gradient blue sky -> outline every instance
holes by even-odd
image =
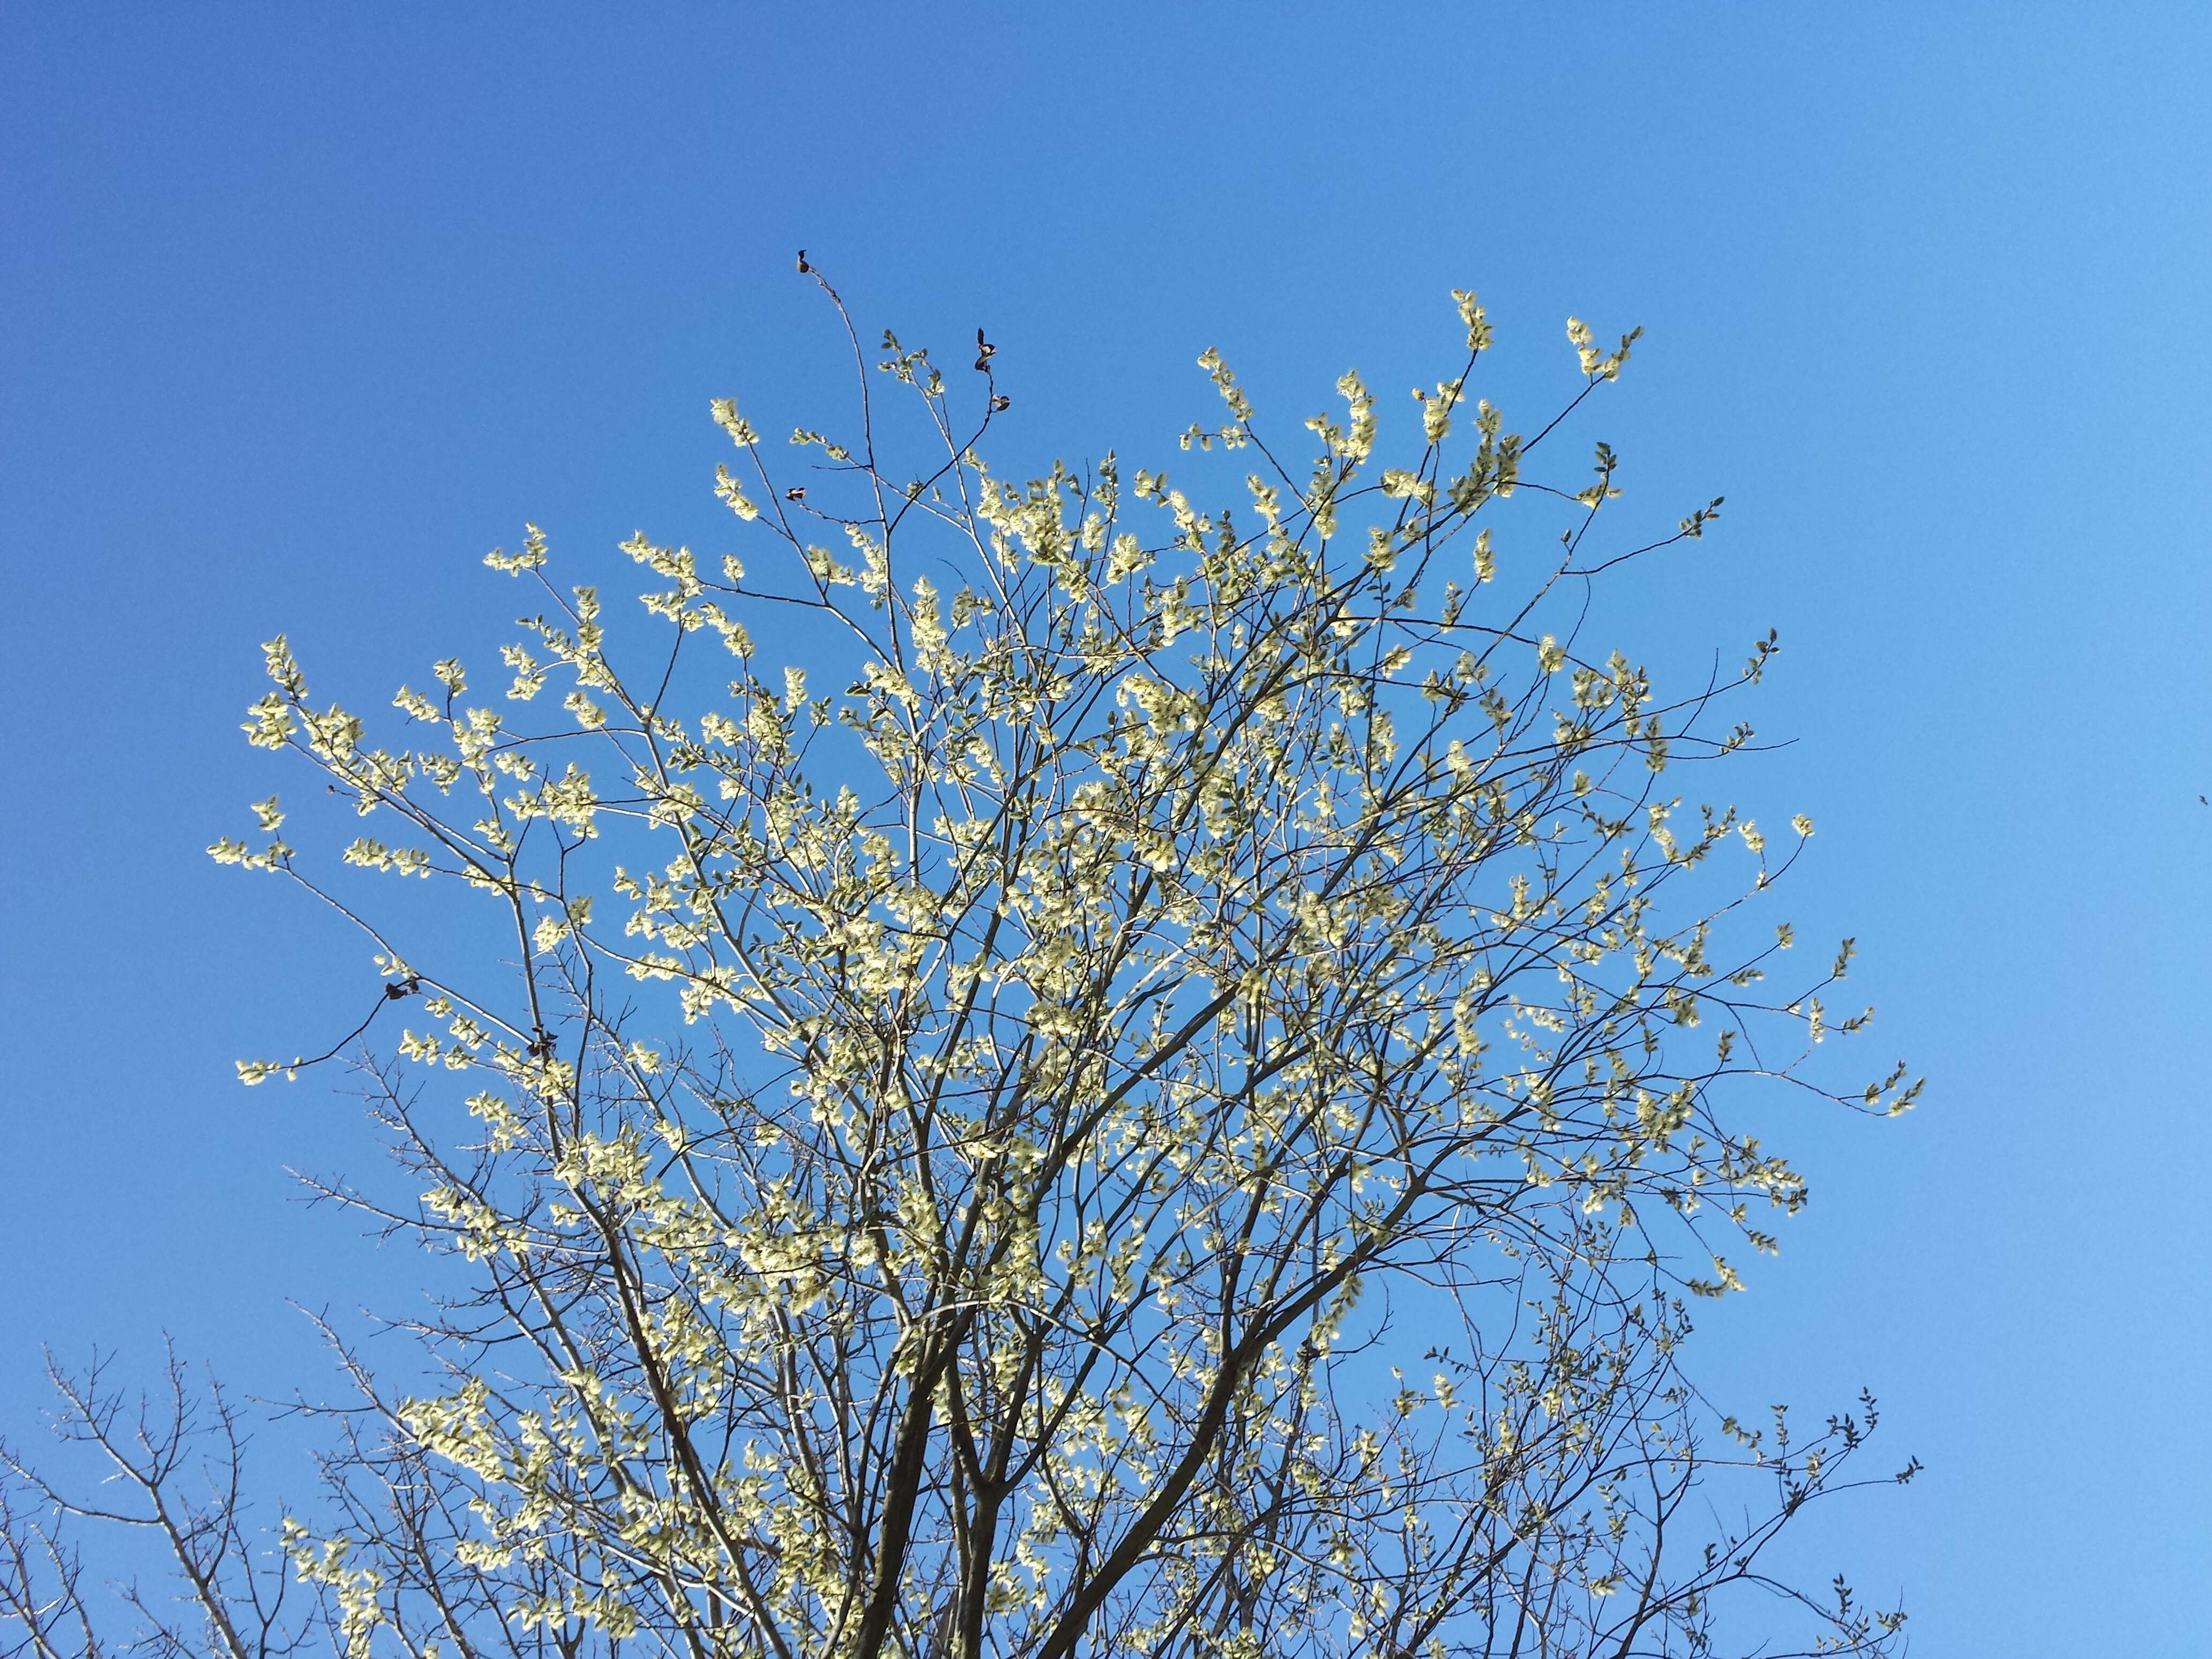
[[[1893,1125],[1813,1119],[1778,1134],[1811,1170],[1816,1204],[1709,1331],[1716,1388],[1741,1405],[1881,1393],[1890,1445],[1929,1466],[1912,1488],[1836,1511],[1806,1555],[1908,1602],[1922,1654],[2197,1656],[2212,1650],[2212,1206],[2207,1200],[2212,631],[2208,316],[2212,308],[2212,9],[2200,4],[1465,4],[1445,7],[110,6],[0,4],[0,598],[8,769],[0,835],[1,1431],[32,1425],[40,1343],[151,1362],[159,1330],[262,1391],[316,1363],[286,1301],[402,1300],[417,1267],[294,1201],[283,1167],[357,1168],[371,1157],[350,1107],[319,1082],[242,1093],[232,1057],[298,1049],[362,1002],[367,964],[324,923],[201,854],[282,777],[236,735],[265,636],[289,629],[319,680],[364,702],[503,621],[509,601],[476,561],[533,518],[572,560],[601,560],[636,525],[664,540],[714,536],[708,396],[735,392],[769,427],[823,416],[836,341],[791,257],[805,245],[872,324],[951,349],[988,324],[1014,405],[1001,456],[1162,455],[1211,398],[1190,359],[1215,343],[1292,427],[1349,363],[1384,387],[1438,374],[1453,285],[1480,288],[1504,334],[1498,395],[1530,413],[1565,386],[1564,315],[1649,334],[1593,431],[1622,450],[1630,492],[1662,518],[1725,492],[1720,534],[1626,589],[1616,632],[1684,662],[1778,626],[1786,648],[1757,714],[1796,745],[1743,770],[1736,789],[1763,817],[1810,811],[1820,831],[1790,906],[1808,939],[1854,933],[1881,1023],[1868,1064],[1905,1054],[1933,1079],[1925,1108]]]

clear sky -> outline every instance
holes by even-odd
[[[664,541],[714,536],[709,396],[736,394],[769,428],[828,416],[836,341],[792,256],[804,245],[872,324],[950,350],[988,325],[1013,404],[1002,457],[1159,457],[1214,404],[1191,358],[1216,343],[1291,430],[1348,364],[1382,387],[1441,372],[1455,285],[1479,288],[1501,331],[1500,400],[1532,414],[1566,385],[1565,314],[1647,338],[1592,430],[1622,451],[1628,496],[1663,520],[1724,492],[1718,533],[1629,588],[1608,625],[1650,653],[1692,664],[1778,626],[1785,648],[1756,712],[1764,733],[1798,739],[1737,775],[1747,806],[1820,826],[1789,905],[1807,938],[1858,937],[1857,987],[1882,1010],[1867,1065],[1905,1054],[1932,1078],[1926,1106],[1904,1121],[1777,1124],[1814,1179],[1814,1206],[1710,1328],[1709,1376],[1731,1404],[1838,1404],[1863,1382],[1883,1397],[1888,1443],[1928,1465],[1914,1486],[1838,1509],[1808,1547],[1878,1596],[1905,1595],[1922,1654],[2197,1656],[2212,1650],[2212,1103],[2207,1093],[2212,685],[2212,9],[2201,3],[1006,6],[107,6],[0,4],[0,609],[7,762],[0,837],[0,1431],[32,1426],[40,1342],[149,1363],[161,1328],[250,1389],[273,1391],[316,1363],[286,1301],[393,1305],[416,1270],[292,1199],[283,1166],[349,1170],[371,1158],[350,1106],[319,1081],[243,1093],[230,1061],[333,1036],[370,981],[358,951],[300,906],[203,856],[282,776],[237,735],[266,636],[288,629],[318,679],[364,704],[506,618],[480,554],[536,520],[572,562],[601,561],[636,526]]]

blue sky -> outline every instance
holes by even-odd
[[[870,323],[950,350],[988,325],[1013,398],[1002,456],[1163,456],[1212,397],[1191,358],[1214,343],[1289,428],[1354,363],[1382,387],[1442,373],[1453,286],[1479,288],[1504,336],[1493,396],[1531,413],[1565,384],[1565,315],[1648,335],[1593,430],[1623,453],[1628,496],[1662,519],[1725,493],[1719,533],[1624,588],[1608,623],[1663,663],[1782,630],[1759,726],[1796,742],[1740,774],[1746,805],[1820,825],[1789,904],[1807,938],[1853,933],[1881,1022],[1869,1065],[1902,1053],[1932,1078],[1926,1107],[1903,1122],[1778,1125],[1814,1178],[1815,1205],[1708,1331],[1715,1387],[1735,1402],[1882,1395],[1890,1444],[1929,1466],[1912,1488],[1837,1511],[1807,1549],[1910,1607],[1922,1653],[2199,1655],[2212,1539],[2212,1221],[2204,1194],[2212,769],[2212,9],[2106,4],[659,8],[9,5],[0,10],[0,603],[9,780],[0,827],[0,1431],[32,1425],[40,1342],[150,1361],[159,1331],[264,1392],[315,1363],[288,1296],[315,1305],[404,1299],[416,1268],[295,1201],[283,1168],[356,1169],[372,1157],[349,1104],[319,1083],[242,1093],[233,1057],[295,1049],[362,1000],[360,952],[305,910],[208,863],[200,849],[278,781],[235,733],[266,636],[288,629],[319,679],[366,700],[505,619],[479,556],[534,519],[572,560],[603,560],[638,525],[665,542],[713,534],[711,395],[737,394],[769,425],[826,419],[837,343],[792,253],[805,246]]]

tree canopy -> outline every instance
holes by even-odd
[[[1210,350],[1223,416],[1184,434],[1188,480],[1104,459],[1014,482],[983,456],[1002,393],[991,343],[951,371],[889,335],[870,353],[825,282],[859,374],[851,432],[794,432],[791,462],[728,400],[711,408],[736,450],[714,484],[737,520],[724,554],[633,538],[645,617],[611,617],[594,586],[557,583],[545,534],[489,556],[531,607],[495,678],[447,659],[376,719],[321,702],[282,637],[246,732],[316,781],[312,829],[336,857],[295,851],[277,795],[216,859],[294,883],[357,925],[383,977],[363,1029],[344,1042],[405,1179],[320,1190],[450,1260],[439,1313],[402,1322],[417,1362],[396,1369],[333,1328],[350,1395],[329,1407],[320,1496],[281,1520],[281,1559],[258,1553],[234,1404],[186,1379],[136,1419],[102,1376],[64,1377],[64,1430],[109,1448],[129,1499],[89,1499],[15,1454],[0,1595],[28,1653],[92,1651],[106,1639],[67,1527],[71,1513],[138,1521],[169,1541],[188,1600],[137,1603],[157,1648],[247,1659],[325,1641],[351,1654],[1023,1659],[1887,1651],[1902,1620],[1771,1572],[1769,1545],[1809,1501],[1857,1484],[1872,1401],[1805,1435],[1715,1409],[1683,1370],[1692,1307],[1729,1292],[1806,1185],[1748,1127],[1764,1093],[1894,1114],[1917,1091],[1901,1066],[1860,1090],[1825,1082],[1815,1050],[1867,1018],[1829,1011],[1851,945],[1801,968],[1765,900],[1808,837],[1675,791],[1753,739],[1729,712],[1777,647],[1680,692],[1585,639],[1589,592],[1610,572],[1705,533],[1717,500],[1651,535],[1611,539],[1617,459],[1600,442],[1587,472],[1539,472],[1631,356],[1569,321],[1577,377],[1559,415],[1524,438],[1477,388],[1491,326],[1473,294],[1455,295],[1462,343],[1399,429],[1354,373],[1295,455]],[[435,910],[380,902],[380,883],[414,878],[451,896]],[[404,1028],[391,1049],[357,1049],[387,1008]],[[245,1061],[248,1084],[321,1062]]]

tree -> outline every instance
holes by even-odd
[[[1850,957],[1766,993],[1791,934],[1756,917],[1811,825],[1776,851],[1748,817],[1665,793],[1683,769],[1743,749],[1751,729],[1712,730],[1717,704],[1761,678],[1773,636],[1735,674],[1668,698],[1626,656],[1589,653],[1579,622],[1602,574],[1704,534],[1717,500],[1644,546],[1598,550],[1617,461],[1601,443],[1588,483],[1540,483],[1530,462],[1629,360],[1570,320],[1580,384],[1559,416],[1525,440],[1470,388],[1492,330],[1472,294],[1455,295],[1465,350],[1419,407],[1402,465],[1378,465],[1376,400],[1349,373],[1309,466],[1281,458],[1218,353],[1202,356],[1228,417],[1183,437],[1194,466],[1249,473],[1232,508],[1106,459],[1012,484],[978,453],[1004,397],[980,331],[975,398],[889,333],[874,368],[829,283],[860,374],[855,438],[794,433],[812,468],[791,480],[732,403],[712,405],[738,455],[716,482],[745,539],[719,563],[635,536],[654,639],[617,642],[594,587],[556,586],[541,532],[487,562],[532,591],[501,708],[452,659],[394,699],[405,734],[378,747],[362,716],[316,703],[281,637],[248,738],[297,757],[364,820],[334,871],[294,852],[276,796],[255,807],[265,840],[216,842],[216,860],[295,882],[360,927],[405,1032],[359,1073],[416,1201],[336,1183],[319,1190],[457,1263],[464,1285],[412,1332],[424,1370],[394,1384],[331,1332],[355,1395],[332,1408],[320,1504],[283,1522],[283,1556],[316,1599],[304,1615],[242,1520],[235,1413],[217,1396],[212,1496],[183,1497],[198,1404],[181,1375],[138,1437],[100,1376],[65,1383],[65,1425],[105,1446],[169,1543],[204,1629],[159,1621],[156,1646],[245,1658],[324,1639],[353,1654],[658,1652],[802,1658],[1704,1653],[1735,1641],[1731,1591],[1774,1591],[1759,1650],[1886,1651],[1902,1619],[1786,1586],[1765,1565],[1777,1532],[1811,1500],[1854,1485],[1873,1402],[1805,1440],[1717,1414],[1680,1368],[1692,1302],[1740,1287],[1722,1237],[1772,1249],[1759,1217],[1804,1203],[1802,1178],[1741,1125],[1762,1086],[1894,1114],[1916,1094],[1902,1067],[1856,1095],[1810,1076]],[[40,1655],[95,1645],[64,1522],[92,1509],[15,1456],[5,1607]],[[493,919],[404,937],[378,920],[374,881],[415,877]],[[1494,547],[1490,521],[1517,497],[1528,545]],[[802,641],[804,664],[773,663],[754,630]],[[249,1085],[320,1062],[243,1062]]]

